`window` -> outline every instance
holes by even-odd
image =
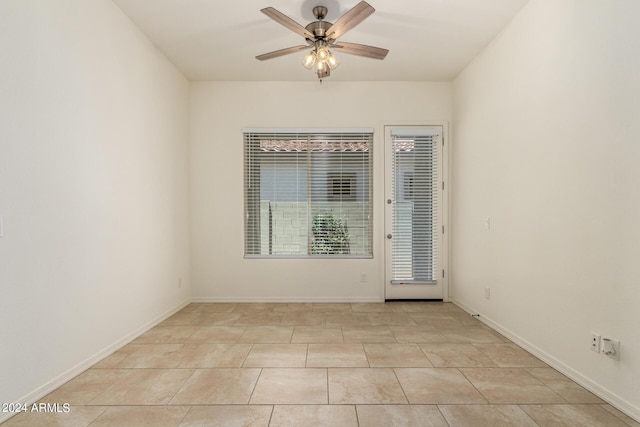
[[[250,130],[244,132],[245,168],[245,257],[285,256],[290,257],[335,256],[342,257],[370,257],[372,253],[372,146],[373,134],[371,130],[319,131],[290,132]]]
[[[397,197],[400,200],[414,200],[414,173],[410,172],[404,172],[404,183],[403,187],[400,191],[396,191]]]
[[[356,173],[329,173],[327,178],[328,186],[328,197],[330,201],[355,201],[356,199],[355,187],[356,181]]]

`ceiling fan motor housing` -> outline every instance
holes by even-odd
[[[326,30],[328,30],[333,24],[329,22],[320,20],[308,24],[305,28],[310,32],[318,39],[324,39],[326,35]]]

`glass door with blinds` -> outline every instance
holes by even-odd
[[[386,126],[385,131],[386,160],[385,178],[385,299],[445,299],[446,279],[444,250],[445,246],[443,212],[446,205],[444,197],[445,181],[444,167],[443,126]]]

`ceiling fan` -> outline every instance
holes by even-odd
[[[320,81],[325,77],[329,77],[331,72],[339,65],[339,61],[332,51],[382,60],[389,53],[387,49],[360,44],[337,41],[337,39],[356,26],[373,13],[375,9],[365,1],[361,1],[343,15],[333,24],[324,20],[328,11],[325,6],[317,6],[313,8],[313,13],[317,20],[304,27],[292,19],[272,7],[265,8],[260,11],[280,24],[305,38],[307,45],[299,45],[255,56],[259,60],[266,60],[302,51],[311,48],[310,52],[305,55],[302,62],[306,68],[315,70]]]

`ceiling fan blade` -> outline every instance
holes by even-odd
[[[364,1],[361,1],[337,20],[326,32],[326,38],[335,40],[357,25],[373,13],[375,9]]]
[[[339,42],[331,46],[331,47],[337,50],[337,52],[377,59],[381,60],[385,58],[389,51],[386,49],[365,45],[353,43]]]
[[[261,10],[261,12],[282,25],[296,33],[306,38],[306,39],[315,40],[315,36],[309,31],[304,27],[292,19],[272,7],[268,7]]]
[[[266,60],[286,55],[298,52],[302,50],[310,49],[310,46],[306,45],[298,45],[300,46],[295,46],[271,52],[256,56],[256,59],[261,60]]]

